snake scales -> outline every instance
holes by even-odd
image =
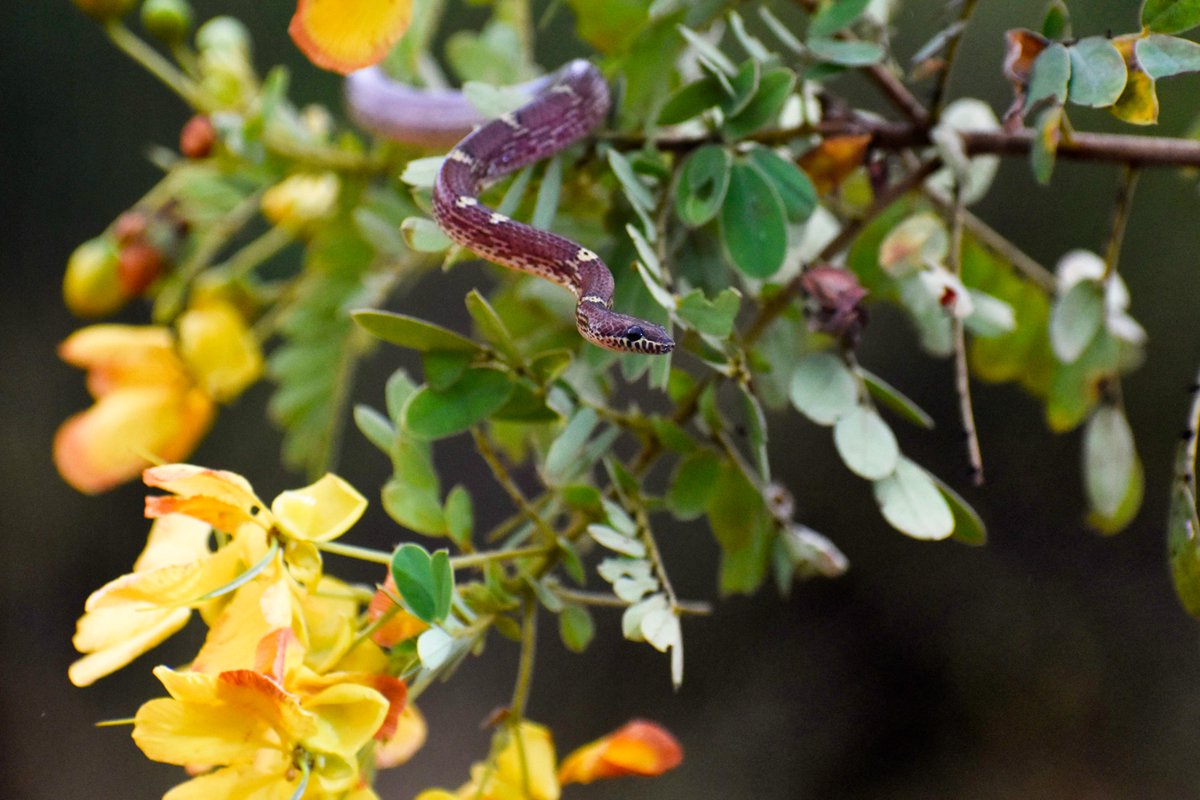
[[[610,103],[608,85],[592,63],[577,59],[551,75],[525,85],[535,96],[526,106],[483,123],[459,92],[424,92],[393,82],[374,68],[351,74],[347,84],[347,100],[352,116],[364,127],[391,138],[431,146],[444,145],[479,124],[450,150],[438,173],[433,192],[433,212],[438,225],[454,241],[503,266],[546,278],[570,290],[576,297],[576,323],[581,336],[596,345],[621,352],[664,354],[674,349],[674,342],[662,326],[611,310],[614,281],[608,267],[594,252],[566,238],[511,219],[483,205],[477,197],[484,187],[515,170],[548,157],[582,139],[606,116]]]

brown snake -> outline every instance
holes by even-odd
[[[550,280],[570,290],[576,297],[576,323],[581,336],[599,346],[620,352],[667,354],[674,348],[674,341],[662,326],[610,310],[615,282],[607,266],[593,251],[560,236],[511,219],[482,204],[477,197],[485,186],[511,172],[548,157],[582,139],[606,116],[610,103],[609,88],[594,64],[576,59],[554,74],[531,85],[537,94],[529,104],[478,127],[450,150],[438,173],[433,192],[433,217],[449,238],[496,263]],[[446,129],[413,117],[413,110],[427,121],[436,117],[440,100],[451,115],[470,120],[464,104],[453,92],[427,96],[423,104],[392,105],[407,92],[417,98],[417,91],[396,84],[370,85],[386,78],[361,73],[348,84],[347,94],[352,113],[367,127],[393,137],[434,143]]]

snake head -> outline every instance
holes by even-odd
[[[665,328],[650,322],[612,311],[600,302],[585,301],[577,306],[577,321],[580,332],[587,340],[601,347],[619,352],[637,353],[657,355],[669,353],[674,349],[675,343]]]

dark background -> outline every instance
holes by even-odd
[[[772,427],[775,469],[797,496],[800,519],[834,538],[853,564],[844,579],[800,585],[786,601],[770,590],[721,602],[715,615],[686,622],[687,680],[679,694],[670,690],[666,657],[620,639],[617,614],[601,615],[597,641],[585,656],[567,654],[545,627],[529,715],[553,727],[562,753],[636,715],[659,719],[679,735],[688,753],[683,768],[652,783],[619,782],[567,791],[575,797],[898,798],[1180,798],[1200,796],[1200,651],[1197,625],[1176,604],[1165,564],[1164,519],[1171,460],[1200,350],[1195,310],[1200,293],[1200,208],[1194,183],[1166,169],[1142,179],[1121,264],[1134,297],[1132,311],[1151,333],[1147,364],[1126,382],[1126,402],[1146,467],[1148,499],[1131,528],[1109,540],[1084,530],[1078,466],[1079,436],[1047,433],[1037,404],[1011,387],[979,387],[975,396],[990,485],[969,495],[991,526],[987,548],[914,542],[888,528],[876,512],[867,483],[852,478],[838,462],[827,434],[790,415]],[[99,684],[81,691],[66,681],[74,622],[89,591],[128,569],[145,538],[139,485],[92,498],[77,495],[59,480],[49,458],[51,435],[63,418],[87,404],[81,374],[56,360],[55,345],[79,324],[63,310],[58,288],[68,253],[132,203],[157,177],[143,154],[150,143],[173,145],[187,112],[181,103],[107,44],[97,29],[64,0],[0,4],[0,461],[4,569],[0,637],[0,794],[23,798],[156,797],[183,778],[181,770],[148,762],[128,739],[128,728],[94,729],[96,720],[130,717],[140,702],[162,692],[149,667],[187,660],[201,632],[195,628]],[[977,212],[1046,265],[1073,247],[1101,248],[1116,183],[1114,166],[1059,164],[1050,190],[1033,185],[1026,163],[1011,161]],[[384,798],[409,798],[428,785],[457,786],[487,749],[480,722],[509,696],[516,647],[496,638],[484,655],[421,700],[431,726],[429,743],[413,763],[384,777]],[[902,431],[904,451],[944,477],[963,475],[950,365],[917,355],[912,334],[897,315],[879,310],[865,339],[862,360],[936,415],[936,432]],[[304,481],[278,468],[278,434],[263,419],[267,387],[258,387],[224,412],[192,461],[244,473],[265,497]],[[982,3],[965,41],[952,92],[983,97],[999,112],[1010,100],[1000,69],[1004,28],[1038,27],[1043,3]],[[307,65],[285,36],[291,3],[202,2],[199,15],[241,14],[255,31],[258,65],[286,62],[293,70],[293,98],[337,105],[338,80]],[[679,592],[689,598],[714,599],[715,547],[702,525],[662,529],[660,537]],[[1136,29],[1136,2],[1075,0],[1076,34]],[[1197,111],[1198,79],[1184,76],[1162,84],[1162,134],[1182,132]],[[484,521],[508,514],[463,446],[445,448],[440,464],[483,495],[476,517]],[[463,289],[487,275],[471,268],[425,282],[403,305],[420,313],[437,303],[457,308]],[[943,2],[910,2],[899,19],[898,53],[910,55],[935,28]],[[388,466],[352,433],[340,472],[372,496]],[[383,548],[397,541],[397,529],[375,507],[352,541]],[[400,356],[384,350],[361,381],[360,398],[381,406],[380,386]],[[1071,112],[1082,129],[1118,129],[1103,113]],[[552,64],[567,53],[542,54]]]

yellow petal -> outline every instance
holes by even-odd
[[[178,320],[180,354],[201,387],[217,401],[224,402],[234,398],[261,376],[263,368],[263,358],[258,342],[235,307],[223,301],[210,301],[203,306],[185,312]]]
[[[172,461],[182,459],[191,453],[211,424],[214,411],[212,401],[199,391],[179,391],[176,386],[123,388],[105,395],[89,409],[68,419],[57,431],[54,443],[54,459],[61,476],[78,490],[89,494],[104,491],[132,478],[151,463],[148,458]]]
[[[522,721],[515,733],[511,730],[500,733],[508,739],[496,759],[496,775],[502,781],[516,787],[528,787],[529,800],[558,800],[561,792],[555,769],[556,759],[553,741],[549,730],[540,724]],[[522,747],[518,747],[517,736],[521,739]]]
[[[443,789],[432,789],[421,792],[416,798],[416,800],[458,800],[459,796]]]
[[[209,544],[211,529],[208,524],[183,515],[169,515],[155,520],[148,536],[146,545],[134,564],[134,572],[140,572],[164,566],[193,563],[210,555]]]
[[[677,766],[682,761],[682,751],[677,741],[662,726],[646,721],[634,720],[616,731],[571,753],[563,762],[558,775],[562,783],[589,783],[597,779],[630,775],[649,776],[659,775]]]
[[[317,66],[344,74],[375,63],[382,59],[407,29],[411,15],[412,0],[299,0],[296,12],[289,27],[290,35],[307,57]]]
[[[68,363],[88,370],[88,389],[97,397],[122,387],[143,386],[161,386],[183,378],[183,367],[175,351],[170,331],[163,327],[105,324],[86,327],[75,332],[59,345],[59,356]]]
[[[307,635],[307,650],[304,662],[318,672],[323,673],[333,668],[348,652],[356,637],[356,626],[359,604],[349,587],[340,581],[327,577],[321,579],[313,591],[304,595],[300,600],[300,611],[304,621],[304,628]]]
[[[316,482],[302,489],[286,491],[277,496],[272,504],[272,512],[280,529],[290,537],[311,541],[321,542],[335,539],[347,530],[361,517],[367,506],[367,500],[348,483],[336,475],[327,474]]]
[[[243,525],[249,524],[265,528],[271,527],[273,522],[262,501],[255,495],[251,486],[245,478],[235,473],[176,463],[146,469],[143,473],[143,481],[152,488],[160,488],[186,500],[195,501],[187,504],[168,498],[147,498],[147,516],[156,516],[166,513],[185,513],[189,516],[206,521],[219,530],[234,533]]]
[[[255,666],[260,642],[277,629],[292,627],[295,612],[294,599],[285,577],[279,575],[273,579],[265,573],[235,591],[232,599],[211,627],[199,652],[192,663],[192,669],[199,672],[216,673],[239,669],[247,669]]]
[[[73,663],[68,670],[68,677],[75,686],[85,686],[125,666],[185,626],[191,614],[190,608],[157,609],[145,604],[131,604],[115,608],[108,608],[89,613],[79,620],[73,643],[78,651],[89,654]]]
[[[299,786],[302,777],[298,770],[290,770],[292,777],[288,781],[288,764],[281,753],[276,764],[241,764],[217,770],[198,777],[177,786],[164,795],[163,800],[290,800]]]
[[[315,733],[304,738],[304,744],[323,753],[338,755],[348,760],[353,759],[358,750],[370,740],[386,719],[390,703],[383,694],[372,688],[356,683],[340,683],[322,690],[303,701],[304,708],[316,716],[319,728]]]
[[[415,706],[410,704],[405,706],[397,719],[395,732],[375,749],[375,764],[380,769],[386,769],[406,763],[425,743],[427,736],[427,725],[423,716]]]

